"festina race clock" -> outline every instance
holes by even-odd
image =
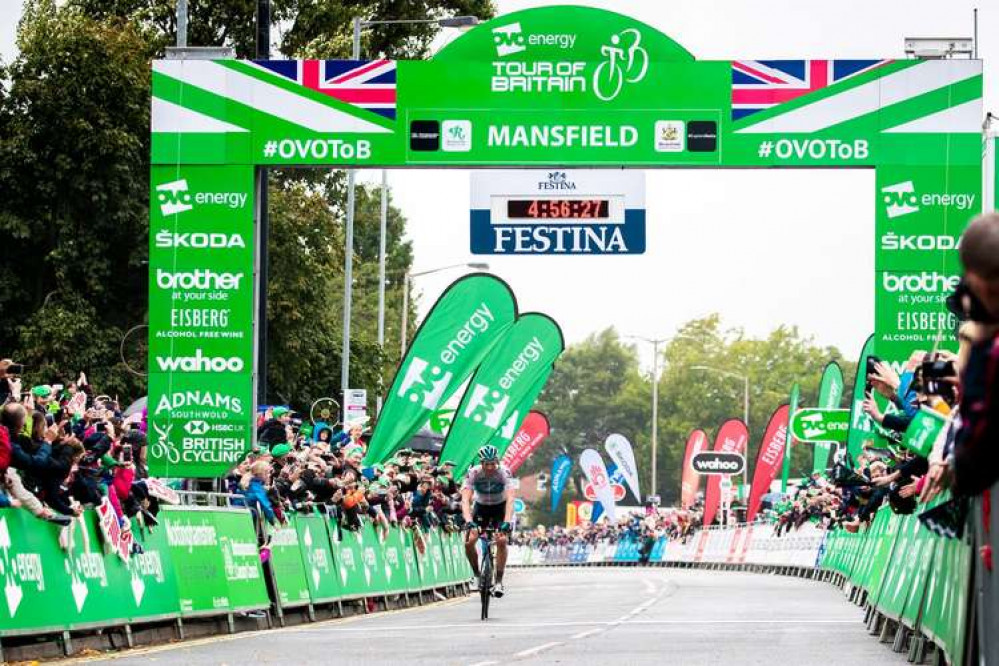
[[[476,254],[643,254],[645,247],[644,172],[613,170],[571,170],[553,169],[497,170],[479,171],[472,173],[470,250]]]

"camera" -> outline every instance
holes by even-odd
[[[865,386],[864,393],[870,393],[873,387],[872,382],[869,378],[869,375],[876,373],[876,366],[883,361],[878,357],[873,355],[869,355],[866,359],[865,378]]]
[[[17,363],[12,363],[7,366],[6,370],[6,374],[11,375],[18,375],[23,374],[24,368],[23,364]]]
[[[945,360],[937,358],[928,358],[923,361],[918,370],[919,385],[923,393],[933,396],[938,396],[950,404],[956,402],[955,384],[957,377],[957,370],[953,360]]]

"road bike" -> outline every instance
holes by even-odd
[[[490,600],[493,591],[495,574],[494,570],[495,552],[495,543],[493,537],[496,530],[492,526],[480,527],[477,543],[480,553],[480,565],[479,588],[481,603],[481,620],[487,620]]]

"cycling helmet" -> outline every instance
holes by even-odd
[[[479,458],[481,462],[497,462],[499,459],[499,453],[497,447],[490,445],[485,445],[479,449]]]

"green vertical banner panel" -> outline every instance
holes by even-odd
[[[414,592],[420,589],[420,574],[415,547],[415,543],[414,530],[402,530],[400,534],[402,539],[402,553],[407,589],[407,591]]]
[[[340,530],[338,540],[333,541],[334,547],[334,556],[339,573],[343,591],[344,597],[354,597],[365,596],[367,591],[367,580],[365,574],[361,545],[363,540],[360,530]]]
[[[388,532],[382,543],[383,563],[386,581],[385,592],[398,593],[408,591],[412,574],[407,568],[405,557],[406,543],[402,528],[394,525]]]
[[[152,531],[141,531],[133,525],[133,530],[136,542],[141,545],[143,552],[139,554],[133,554],[125,568],[127,579],[126,608],[130,609],[130,619],[135,622],[148,618],[166,618],[179,615],[180,609],[178,598],[178,583],[173,561],[171,557],[164,529],[157,528]]]
[[[177,507],[164,507],[162,513],[162,528],[166,533],[168,548],[176,570],[181,613],[188,616],[214,614],[237,610],[265,608],[270,605],[262,572],[251,514],[244,510],[222,509],[197,509]]]
[[[911,628],[917,628],[922,618],[922,611],[928,588],[931,570],[935,565],[936,550],[935,545],[938,538],[927,529],[918,524],[916,531],[911,554],[909,558],[912,562],[912,574],[910,578],[911,585],[901,612],[901,621]],[[922,506],[916,511],[923,511],[939,503],[939,501],[926,506]]]
[[[303,558],[305,547],[301,542],[297,526],[298,516],[292,515],[288,525],[272,532],[271,539],[271,562],[280,603],[284,607],[291,607],[308,604],[311,599],[306,567]]]
[[[326,521],[322,516],[310,514],[297,516],[295,524],[301,546],[301,557],[303,561],[310,598],[314,604],[335,600],[340,596],[342,586],[336,566]]]
[[[382,537],[382,531],[375,528],[374,524],[366,521],[360,533],[362,537],[361,548],[366,591],[375,594],[384,594],[388,588],[389,583],[386,571]]]
[[[100,582],[100,576],[84,579],[76,562],[82,557],[77,549],[67,553],[62,552],[58,544],[59,527],[40,521],[23,509],[0,509],[0,577],[4,585],[4,595],[0,597],[0,636],[29,633],[33,630],[63,630],[75,616],[79,615],[89,593],[90,586]],[[52,609],[63,609],[59,613]]]
[[[468,562],[465,552],[463,536],[460,532],[447,533],[447,537],[450,542],[450,546],[457,576],[456,582],[467,582],[472,576],[471,566]]]
[[[253,434],[254,207],[252,166],[173,166],[152,168],[150,198],[149,303],[149,472],[157,476],[216,477],[230,469],[250,447]]]
[[[916,543],[916,533],[920,527],[917,515],[896,516],[899,524],[896,542],[883,581],[881,593],[878,600],[881,612],[892,619],[897,620],[901,617],[910,589],[917,583],[915,573],[917,562],[913,556]]]

